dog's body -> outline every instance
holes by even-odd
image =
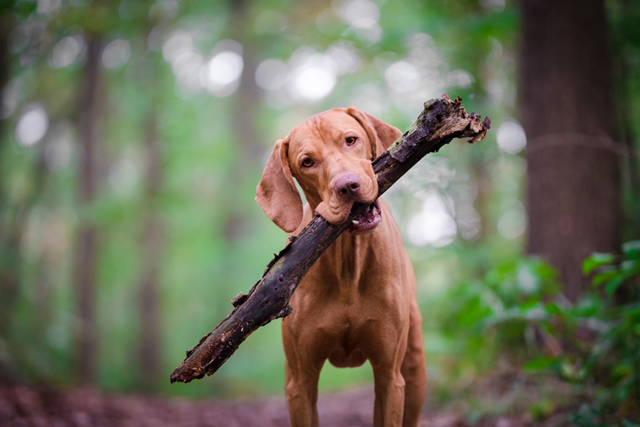
[[[400,131],[354,108],[334,109],[311,117],[297,127],[283,140],[277,142],[258,187],[256,200],[274,222],[286,231],[298,234],[317,212],[334,225],[346,221],[354,201],[371,203],[370,208],[326,250],[302,280],[290,302],[293,311],[282,323],[283,342],[286,359],[286,390],[292,426],[318,426],[317,387],[321,369],[326,360],[338,367],[356,367],[369,360],[374,371],[375,391],[374,426],[416,426],[426,392],[426,369],[422,333],[422,321],[416,299],[415,276],[397,227],[386,204],[377,202],[377,183],[370,161],[399,137]],[[303,207],[292,178],[298,179],[309,203]]]

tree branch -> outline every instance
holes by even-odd
[[[171,382],[187,382],[215,373],[253,331],[275,319],[287,316],[292,311],[288,303],[303,276],[319,257],[368,205],[356,202],[347,221],[339,225],[332,225],[318,215],[294,238],[285,247],[268,265],[261,280],[252,288],[248,295],[239,294],[232,302],[235,307],[227,317],[193,349],[187,352],[187,357],[171,375]],[[411,128],[373,162],[373,168],[377,177],[380,196],[425,155],[437,151],[454,138],[468,137],[471,144],[483,139],[490,126],[490,121],[487,117],[482,123],[478,114],[467,114],[459,97],[452,101],[446,94],[440,99],[434,99],[425,103],[423,111]]]

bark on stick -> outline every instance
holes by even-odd
[[[203,338],[195,348],[187,352],[187,357],[171,375],[171,382],[187,382],[215,373],[253,331],[275,319],[287,316],[292,311],[288,303],[297,286],[308,270],[319,257],[368,205],[357,203],[353,206],[350,216],[342,225],[332,225],[318,215],[270,262],[262,277],[246,296],[239,294],[233,301],[235,308],[214,330]],[[474,143],[483,139],[490,126],[490,119],[481,120],[479,115],[472,113],[468,115],[459,98],[452,100],[446,94],[440,99],[434,99],[425,103],[424,109],[410,129],[372,163],[376,174],[379,188],[378,198],[426,154],[435,152],[455,138],[469,138],[469,142]]]

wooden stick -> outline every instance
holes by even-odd
[[[187,382],[215,373],[253,331],[275,319],[287,316],[292,310],[288,303],[298,284],[309,269],[320,256],[351,223],[354,218],[363,213],[368,205],[361,203],[355,203],[349,217],[342,225],[332,225],[318,215],[294,238],[285,247],[268,265],[261,280],[257,282],[247,295],[240,294],[233,299],[234,309],[214,330],[203,338],[195,348],[187,352],[187,357],[171,375],[171,382]],[[440,99],[434,99],[425,103],[423,111],[409,130],[373,162],[373,169],[376,174],[379,188],[378,197],[428,153],[436,152],[454,138],[468,137],[471,144],[483,139],[491,124],[487,117],[482,123],[478,114],[467,114],[459,97],[452,101],[446,94]]]

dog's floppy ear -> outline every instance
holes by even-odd
[[[287,137],[285,140],[278,140],[275,145],[256,190],[256,201],[269,218],[279,227],[287,232],[293,232],[300,225],[303,215],[302,200],[294,183],[288,160],[288,151],[289,141]]]
[[[372,151],[372,160],[373,160],[392,145],[402,134],[402,133],[399,129],[384,122],[364,112],[353,106],[346,108],[346,112],[357,120],[367,133],[370,140]]]

